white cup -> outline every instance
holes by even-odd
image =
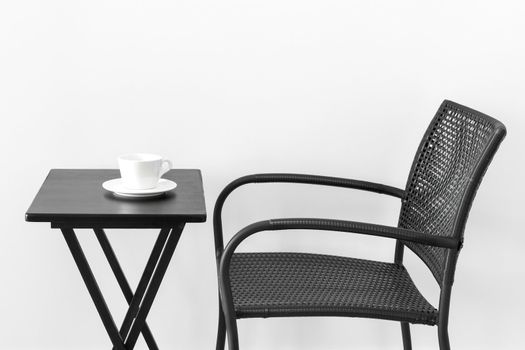
[[[141,153],[135,153],[133,154],[128,154],[117,157],[120,171],[124,186],[130,189],[148,189],[155,188],[159,181],[160,177],[172,168],[172,164],[170,160],[163,159],[160,155]]]

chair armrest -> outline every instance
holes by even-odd
[[[224,203],[228,196],[237,188],[244,185],[252,183],[291,183],[320,185],[355,189],[384,194],[396,197],[401,199],[405,199],[405,191],[401,189],[386,185],[365,181],[341,178],[324,176],[300,174],[278,173],[269,173],[267,174],[259,174],[249,175],[236,179],[225,187],[217,199],[214,210],[213,219],[216,253],[217,260],[219,259],[224,247],[223,241],[222,218],[221,214]]]
[[[221,196],[224,192],[225,197],[235,189],[243,185],[251,183],[293,183],[319,185],[356,189],[385,194],[403,199],[405,195],[405,191],[401,189],[386,185],[372,182],[334,177],[303,174],[279,173],[270,173],[266,174],[256,174],[244,176],[233,181],[222,191]]]

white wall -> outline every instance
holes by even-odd
[[[372,180],[403,187],[419,139],[442,99],[449,98],[503,120],[509,132],[480,189],[466,230],[466,244],[459,261],[450,319],[451,342],[455,349],[523,349],[524,280],[523,185],[525,46],[525,5],[520,1],[299,1],[295,0],[224,1],[43,1],[5,0],[0,3],[0,141],[2,154],[0,210],[3,230],[0,236],[0,349],[109,349],[108,338],[60,233],[45,224],[25,223],[23,215],[50,168],[115,168],[115,157],[124,152],[143,151],[158,152],[172,159],[177,167],[201,168],[203,172],[209,217],[208,223],[188,225],[148,320],[161,348],[212,349],[215,341],[217,306],[211,210],[220,189],[239,175],[257,172],[303,172]],[[286,216],[318,216],[396,224],[398,202],[381,196],[323,188],[266,185],[239,190],[225,209],[226,237],[255,219]],[[240,321],[241,349],[401,349],[401,337],[397,322],[326,318]],[[393,243],[383,239],[351,237],[343,234],[302,232],[253,239],[245,249],[294,249],[390,260],[393,254]],[[109,231],[109,236],[132,283],[136,284],[154,239],[154,231]],[[79,236],[117,320],[122,318],[126,305],[91,232],[82,230]],[[406,258],[419,286],[436,303],[437,287],[423,265],[410,255]],[[437,349],[436,328],[417,326],[412,329],[415,349]]]

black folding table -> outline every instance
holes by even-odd
[[[50,222],[52,228],[57,228],[61,230],[113,345],[114,349],[129,350],[133,349],[141,332],[150,349],[159,349],[147,324],[146,319],[182,232],[186,223],[207,221],[201,174],[200,170],[186,169],[174,169],[162,176],[176,182],[178,186],[175,190],[161,197],[146,199],[121,199],[102,189],[102,183],[107,180],[119,177],[119,170],[71,169],[52,169],[48,175],[26,214],[26,221],[37,222]],[[117,229],[136,229],[159,228],[160,232],[134,294],[127,280],[105,233],[106,228]],[[83,228],[92,229],[98,240],[128,304],[130,304],[119,331],[114,321],[74,231]]]

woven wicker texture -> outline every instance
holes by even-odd
[[[298,253],[235,253],[232,258],[230,273],[232,293],[237,318],[282,316],[333,315],[367,317],[387,319],[434,325],[437,321],[437,310],[425,300],[416,288],[404,267],[395,264],[335,256]]]
[[[453,236],[456,217],[460,208],[463,195],[478,163],[495,130],[495,120],[449,101],[445,101],[438,111],[432,122],[416,158],[406,189],[407,197],[402,206],[398,227],[443,236]],[[427,265],[440,285],[442,281],[444,271],[445,249],[407,242],[406,245],[418,255]]]

